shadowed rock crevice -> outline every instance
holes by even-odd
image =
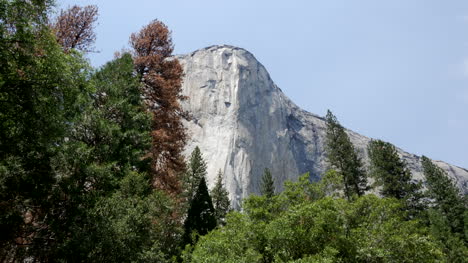
[[[211,46],[188,54],[177,56],[184,68],[183,94],[189,98],[181,104],[195,118],[185,123],[190,137],[185,153],[189,154],[195,146],[199,146],[208,164],[208,175],[207,182],[209,186],[213,186],[219,168],[225,175],[225,183],[234,207],[238,208],[242,199],[252,193],[259,193],[259,183],[265,166],[270,169],[274,178],[276,188],[281,191],[284,180],[296,180],[301,173],[310,172],[312,180],[316,180],[327,168],[324,151],[325,131],[326,126],[323,117],[304,111],[298,107],[283,94],[280,88],[275,85],[267,71],[255,58],[252,54],[241,48],[229,46]],[[439,161],[435,163],[449,173],[463,192],[467,193],[468,177],[468,170]],[[416,179],[423,179],[422,171],[419,157],[399,149],[399,154],[408,164]],[[368,163],[366,148],[370,139],[347,129],[351,140],[358,150],[365,163]]]

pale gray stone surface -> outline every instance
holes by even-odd
[[[185,124],[190,138],[185,154],[189,155],[195,146],[199,146],[208,165],[208,185],[213,186],[218,170],[224,172],[224,180],[234,207],[238,207],[242,199],[252,193],[258,193],[264,167],[269,167],[274,177],[277,190],[281,190],[284,180],[294,180],[303,173],[310,172],[312,179],[317,179],[327,168],[324,153],[325,123],[323,118],[299,108],[274,84],[265,68],[246,50],[230,46],[212,46],[194,52],[190,54],[177,56],[183,66],[185,74],[182,93],[190,98],[183,102],[183,108],[191,114],[192,119]],[[468,170],[442,162],[435,162],[455,179],[459,187],[466,193],[468,188]],[[416,179],[423,179],[420,157],[400,150],[401,157],[408,163]],[[366,162],[368,162],[366,148],[370,138],[348,131],[351,139]]]

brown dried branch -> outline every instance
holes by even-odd
[[[82,7],[76,6],[76,5],[66,10],[61,10],[60,14],[51,26],[55,33],[58,42],[67,53],[71,49],[75,49],[87,52],[92,51],[92,46],[96,40],[96,36],[94,30],[98,15],[98,7],[93,5]]]
[[[173,46],[170,32],[166,25],[159,21],[155,20],[148,25],[142,28],[140,32],[131,35],[130,39],[130,43],[134,50],[134,61],[137,72],[141,75],[144,86],[143,92],[148,106],[153,115],[152,128],[152,147],[151,152],[153,172],[153,182],[156,187],[161,188],[171,193],[176,194],[181,192],[179,176],[185,168],[182,152],[186,142],[186,134],[185,129],[182,123],[182,118],[186,115],[180,105],[179,100],[184,97],[180,96],[183,71],[178,59],[170,58],[173,50]]]

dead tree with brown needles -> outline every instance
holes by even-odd
[[[55,33],[58,42],[63,48],[67,52],[72,49],[80,50],[86,52],[92,51],[92,46],[96,40],[96,36],[94,30],[98,15],[98,8],[94,5],[90,5],[83,7],[76,6],[76,5],[66,10],[61,10],[60,15],[55,20],[51,27]]]
[[[153,174],[153,185],[176,195],[181,192],[180,177],[185,168],[184,159],[182,154],[186,141],[186,132],[181,120],[187,115],[182,109],[179,101],[185,98],[180,94],[183,72],[182,67],[177,59],[172,57],[173,47],[171,33],[166,25],[158,20],[154,20],[138,32],[131,35],[130,42],[134,50],[134,61],[136,70],[141,76],[141,80],[144,85],[143,91],[148,107],[153,114],[152,129],[152,147],[151,151]]]

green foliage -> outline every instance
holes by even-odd
[[[142,262],[169,262],[171,256],[177,253],[179,238],[181,233],[177,223],[171,217],[174,207],[173,201],[161,192],[156,191],[152,191],[149,187],[148,179],[138,174],[134,174],[126,177],[122,182],[122,187],[110,197],[105,199],[100,200],[94,210],[100,218],[104,220],[102,227],[99,231],[99,248],[94,242],[94,248],[91,255],[96,261],[103,262],[135,261]],[[101,241],[103,240],[110,241],[109,243]],[[140,188],[137,192],[134,188]]]
[[[438,240],[440,241],[441,247],[447,256],[448,262],[465,262],[468,257],[468,248],[465,242],[461,236],[456,234],[454,235],[450,227],[450,223],[447,218],[440,210],[434,209],[429,209],[428,213],[429,225],[431,234]],[[465,221],[468,217],[465,213]]]
[[[187,170],[184,176],[185,190],[188,201],[190,202],[194,197],[198,187],[201,179],[206,177],[207,174],[206,169],[206,163],[203,158],[200,150],[197,145],[193,151],[192,151],[190,159],[188,165]]]
[[[431,208],[428,213],[429,224],[432,235],[440,241],[445,252],[448,256],[450,262],[464,262],[468,256],[468,249],[467,245],[468,235],[468,215],[467,204],[465,200],[461,195],[459,189],[443,170],[432,162],[429,158],[422,156],[422,163],[423,168],[426,178],[426,182],[428,190],[428,197],[432,200]]]
[[[452,180],[448,176],[445,171],[436,165],[427,157],[423,156],[422,159],[422,164],[428,190],[428,196],[432,199],[434,208],[438,210],[446,217],[451,229],[453,233],[457,233],[466,240],[468,239],[465,235],[465,217],[467,209],[466,205],[458,188]]]
[[[21,261],[27,257],[39,261],[124,261],[165,260],[175,253],[180,232],[171,217],[174,209],[168,198],[150,188],[145,173],[148,169],[148,161],[145,157],[150,145],[150,117],[145,111],[140,96],[140,83],[133,70],[133,62],[131,56],[127,54],[105,66],[94,74],[85,59],[77,52],[64,53],[47,26],[48,1],[0,1],[1,62],[0,73],[0,187],[0,228],[2,232],[0,243],[0,255],[2,259]]]
[[[336,197],[341,197],[341,192],[343,188],[342,180],[341,175],[334,170],[328,170],[322,177],[318,182],[311,183],[309,172],[299,177],[297,182],[286,181],[284,185],[285,185],[285,189],[283,195],[287,197],[288,201],[294,204],[301,204],[304,200],[313,201],[323,198],[327,196]]]
[[[226,225],[201,238],[194,248],[191,257],[192,262],[358,262],[439,262],[445,260],[445,256],[440,248],[440,244],[429,235],[427,229],[417,221],[408,221],[399,201],[391,198],[379,198],[373,195],[364,196],[349,202],[339,197],[340,178],[337,173],[330,170],[321,182],[311,183],[308,174],[301,176],[297,182],[288,182],[285,186],[285,191],[271,198],[253,195],[245,200],[242,214],[235,212],[228,214]]]
[[[435,239],[428,235],[427,230],[417,221],[407,221],[405,215],[402,211],[400,202],[394,199],[388,198],[381,199],[373,195],[369,195],[357,200],[350,211],[348,217],[348,223],[350,227],[350,238],[356,245],[356,258],[358,262],[439,262],[445,259],[445,255],[441,251],[440,246]]]
[[[411,173],[404,162],[399,157],[395,147],[391,144],[380,140],[372,140],[368,146],[368,151],[371,164],[371,174],[376,180],[377,185],[382,187],[380,193],[385,197],[392,197],[398,199],[403,199],[408,195],[407,190],[411,182]]]
[[[274,196],[275,194],[275,190],[274,181],[270,171],[268,168],[265,168],[263,173],[262,178],[260,189],[260,193],[268,198],[270,198]]]
[[[205,179],[206,178],[202,177],[199,183],[198,188],[194,197],[190,203],[190,206],[188,212],[187,217],[184,223],[184,244],[194,244],[197,240],[199,235],[204,235],[216,227],[217,223],[214,209],[211,198],[208,192]]]
[[[218,230],[210,232],[208,235],[201,237],[195,248],[191,257],[191,261],[183,261],[186,262],[193,262],[220,263],[224,262],[235,263],[249,263],[262,262],[262,255],[251,245],[257,241],[257,236],[253,234],[258,227],[258,225],[253,225],[246,215],[237,212],[233,212],[228,214],[226,227],[219,228]]]
[[[151,140],[149,133],[150,127],[150,116],[145,112],[139,93],[140,84],[133,71],[133,63],[129,53],[107,64],[91,78],[90,82],[95,88],[87,104],[82,104],[82,114],[74,120],[67,139],[63,144],[63,153],[55,161],[56,172],[59,176],[56,196],[66,196],[66,201],[58,202],[57,210],[67,212],[55,221],[57,236],[64,242],[57,245],[56,258],[62,258],[66,261],[79,261],[113,262],[118,261],[127,262],[135,260],[142,261],[156,259],[160,261],[167,260],[177,252],[181,229],[172,218],[174,207],[171,200],[162,194],[151,189],[146,173],[149,169],[149,163],[145,156],[149,149]]]
[[[99,150],[95,149],[95,156],[117,161],[114,165],[119,166],[132,165],[134,169],[141,171],[148,171],[149,160],[144,158],[150,146],[150,116],[145,110],[143,103],[141,99],[139,79],[135,76],[133,69],[133,61],[130,54],[126,53],[119,58],[106,64],[103,68],[94,75],[92,81],[96,87],[96,91],[93,95],[93,106],[90,112],[86,112],[83,117],[84,124],[80,128],[80,139],[88,144],[101,146]]]
[[[75,223],[70,230],[72,235],[63,246],[58,257],[67,261],[110,262],[169,262],[171,254],[174,254],[177,248],[174,243],[179,241],[167,237],[177,234],[175,223],[171,218],[171,214],[174,208],[171,199],[160,192],[153,191],[149,186],[147,177],[131,171],[127,176],[120,181],[118,189],[108,196],[98,198],[95,205],[86,211],[85,221],[79,224]]]
[[[401,200],[405,203],[405,208],[413,215],[417,215],[423,210],[424,206],[422,202],[421,183],[412,182],[412,176],[404,161],[400,159],[396,149],[392,144],[378,140],[372,140],[368,146],[368,150],[370,161],[370,175],[375,178],[376,184],[377,186],[381,186],[380,194],[385,197],[392,197]]]
[[[0,186],[0,229],[2,233],[0,240],[0,257],[20,259],[33,255],[36,260],[46,261],[57,242],[56,236],[55,219],[65,216],[63,210],[55,210],[55,206],[63,200],[55,195],[59,178],[55,171],[55,161],[60,158],[64,141],[73,121],[80,113],[81,104],[92,90],[87,81],[90,75],[90,69],[78,53],[64,54],[47,26],[47,15],[52,1],[0,1]]]
[[[275,219],[279,215],[287,209],[288,205],[282,195],[276,195],[270,198],[266,196],[261,196],[251,195],[250,197],[244,200],[242,205],[244,212],[249,215],[249,217],[254,219],[258,222],[263,222],[267,223]]]
[[[352,199],[354,195],[358,196],[362,196],[367,188],[367,180],[364,168],[362,162],[348,136],[345,130],[338,121],[336,117],[328,110],[326,117],[327,128],[326,133],[326,152],[328,161],[333,168],[342,175],[344,189],[344,193],[348,200]]]
[[[215,185],[211,191],[211,195],[213,203],[215,213],[215,217],[218,225],[221,225],[225,223],[225,217],[228,212],[230,209],[230,202],[228,194],[228,192],[225,188],[222,181],[222,176],[221,169],[218,173],[218,176]]]
[[[323,200],[295,206],[291,207],[285,212],[270,222],[266,227],[265,232],[270,252],[277,261],[283,262],[298,259],[305,255],[313,255],[320,254],[326,246],[338,248],[346,244],[341,225],[344,225],[344,219],[338,212],[338,208],[341,204],[335,204],[333,199],[323,199]]]
[[[323,197],[312,201],[307,193],[301,199],[291,191],[293,182],[285,192],[269,199],[264,196],[250,196],[244,203],[244,213],[233,212],[227,215],[227,223],[224,227],[217,229],[202,237],[195,246],[191,258],[192,262],[439,262],[445,260],[445,256],[439,247],[440,245],[427,233],[427,229],[416,221],[406,221],[399,200],[388,198],[379,198],[373,195],[364,196],[349,202],[341,198]],[[303,179],[297,186],[310,187]],[[294,197],[291,201],[288,196]]]

